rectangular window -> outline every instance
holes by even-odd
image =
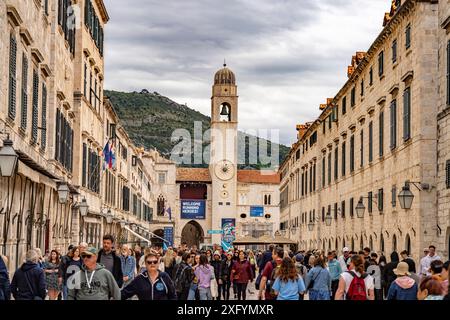
[[[379,117],[379,156],[382,157],[384,153],[384,113],[382,112],[380,112]]]
[[[379,189],[378,192],[378,208],[379,212],[382,212],[383,210],[383,202],[384,200],[383,189]]]
[[[331,168],[332,163],[331,158],[331,151],[328,155],[328,185],[332,184],[331,183],[332,167]]]
[[[38,132],[38,117],[39,111],[38,107],[39,85],[39,78],[38,74],[36,70],[34,70],[33,73],[33,88],[32,109],[32,133],[31,140],[32,144],[37,142]]]
[[[349,213],[351,218],[355,217],[354,216],[354,199],[352,198],[351,197],[349,205],[350,213]]]
[[[364,163],[364,134],[363,130],[361,130],[360,135],[360,167],[363,167]]]
[[[84,66],[84,89],[83,93],[84,91],[84,95],[87,99],[87,64],[85,61]]]
[[[450,160],[447,160],[446,163],[446,188],[449,189],[450,189]]]
[[[325,187],[326,175],[325,163],[326,159],[325,161],[325,155],[322,160],[322,188],[324,188]]]
[[[307,195],[308,191],[308,169],[306,169],[305,172],[305,195]]]
[[[361,80],[361,84],[360,95],[363,96],[364,96],[364,79]]]
[[[350,172],[354,172],[355,167],[354,158],[354,140],[354,135],[352,135],[350,139]]]
[[[309,188],[310,194],[313,190],[313,168],[311,165],[310,169],[309,178],[310,176],[309,183]]]
[[[373,160],[373,124],[372,120],[369,124],[369,162],[370,164]]]
[[[391,150],[396,148],[397,146],[397,108],[396,101],[395,99],[391,102],[390,109],[390,146]]]
[[[335,182],[338,178],[338,147],[336,146],[335,150],[334,154],[335,152],[334,163],[334,176]]]
[[[342,152],[341,150],[342,155],[341,164],[342,176],[345,176],[346,172],[346,144],[344,141],[342,144]]]
[[[354,107],[356,103],[356,89],[354,86],[351,91],[351,107]]]
[[[161,184],[165,184],[166,182],[166,173],[159,173],[158,176],[158,183]]]
[[[394,40],[392,44],[392,63],[396,63],[397,59],[397,40]]]
[[[409,23],[407,27],[406,26],[405,35],[405,45],[406,49],[409,49],[411,45],[411,26]]]
[[[47,88],[45,83],[43,83],[42,86],[42,95],[41,116],[41,143],[40,147],[42,151],[46,149],[47,127],[46,129],[47,119]]]
[[[391,192],[392,199],[391,200],[392,207],[396,207],[396,203],[397,197],[396,199],[397,193],[397,191],[396,186],[393,186]]]
[[[383,75],[384,73],[384,53],[382,50],[379,54],[378,58],[379,74],[380,79]]]
[[[406,141],[410,139],[411,137],[411,96],[410,89],[409,87],[405,89],[403,96],[403,140]]]
[[[28,60],[24,52],[22,62],[22,89],[21,110],[21,126],[20,124],[21,129],[26,130],[27,126],[28,101]]]
[[[343,97],[342,102],[342,115],[345,115],[346,113],[346,97]]]
[[[86,187],[87,168],[87,147],[86,143],[83,143],[82,164],[82,186],[85,187]]]
[[[305,193],[304,186],[305,176],[304,172],[302,172],[301,181],[301,195],[303,196]]]
[[[337,220],[338,216],[338,203],[335,203],[334,206],[334,219]]]
[[[8,115],[10,119],[14,120],[16,115],[16,87],[17,77],[16,73],[17,53],[17,45],[16,38],[11,33],[10,40],[9,65],[9,81],[8,104]]]
[[[332,118],[331,113],[328,117],[328,129],[331,130],[332,128]]]
[[[447,85],[446,89],[447,101],[447,105],[450,105],[450,39],[447,43],[447,60],[446,75]]]
[[[373,84],[373,67],[371,67],[369,73],[369,85],[372,86]]]
[[[316,163],[314,163],[313,168],[313,191],[316,191]]]
[[[373,211],[372,203],[373,201],[373,194],[374,193],[370,192],[368,194],[368,212],[371,214]]]
[[[345,200],[341,202],[341,216],[344,220],[345,218],[345,208],[346,210],[345,205]]]
[[[327,133],[326,132],[326,120],[327,119],[323,120],[322,124],[323,122],[323,134]]]

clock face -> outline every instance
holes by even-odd
[[[234,165],[228,160],[222,160],[217,163],[215,167],[215,173],[218,178],[222,180],[227,180],[231,179],[234,175]]]

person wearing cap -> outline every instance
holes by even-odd
[[[217,297],[214,297],[214,294],[213,297],[220,301],[220,293],[222,289],[223,282],[220,276],[221,274],[221,270],[222,264],[220,251],[216,250],[213,255],[213,258],[210,264],[214,269],[215,278],[217,283],[218,290],[218,294]]]
[[[394,269],[394,272],[397,277],[394,282],[390,285],[387,296],[387,300],[417,300],[417,296],[418,286],[416,282],[410,277],[409,266],[406,262],[403,261],[398,263],[397,268]]]
[[[345,247],[342,249],[343,255],[340,256],[338,260],[340,264],[342,271],[343,272],[348,271],[348,264],[350,256],[349,252],[350,252],[349,248],[347,247]]]
[[[95,247],[88,247],[81,255],[83,262],[81,269],[70,278],[67,284],[68,288],[68,300],[108,300],[112,299],[116,300],[120,300],[121,298],[120,290],[114,277],[110,271],[106,269],[104,265],[97,263],[98,251]]]

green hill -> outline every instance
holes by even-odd
[[[105,90],[104,94],[110,99],[123,125],[131,138],[137,146],[143,146],[148,149],[155,148],[164,156],[170,157],[173,149],[178,142],[172,142],[172,133],[177,129],[186,129],[193,137],[194,129],[194,122],[198,121],[202,123],[203,132],[210,128],[210,117],[206,116],[201,113],[190,108],[185,105],[181,105],[168,98],[163,96],[156,92],[151,93],[145,89],[140,92],[122,92]],[[244,140],[248,136],[239,131],[239,140],[238,145],[242,147],[242,143],[248,146],[245,149],[245,164],[239,164],[240,168],[250,168],[255,169],[269,166],[261,164],[261,160],[256,164],[249,164],[248,160],[249,156],[248,145],[251,140]],[[283,145],[279,145],[279,163],[281,163],[289,152],[289,148]],[[195,167],[203,167],[208,166],[204,163],[195,165],[191,164],[184,164],[184,166]],[[269,140],[267,143],[268,156],[270,156],[271,144]],[[258,147],[264,139],[258,139]],[[209,143],[205,142],[203,148]],[[192,139],[191,146],[194,144]]]

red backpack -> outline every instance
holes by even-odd
[[[346,295],[346,299],[349,300],[367,300],[366,288],[364,279],[368,276],[365,272],[361,277],[359,277],[352,271],[347,271],[348,273],[352,275],[353,278],[350,285]]]

